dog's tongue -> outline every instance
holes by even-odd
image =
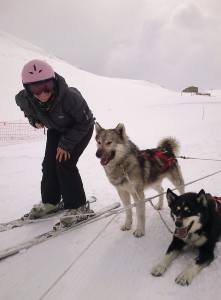
[[[106,157],[102,158],[100,162],[102,166],[103,165],[106,165],[108,162],[108,158],[104,158]]]
[[[183,239],[187,236],[188,232],[187,228],[181,228],[183,229],[176,228],[175,233],[175,235],[181,239]]]

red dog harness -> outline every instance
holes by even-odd
[[[210,193],[206,193],[207,198],[208,200],[212,200],[213,201],[215,206],[214,210],[221,216],[221,197],[212,196]]]
[[[218,212],[218,213],[221,217],[221,197],[211,197],[211,200],[213,200],[215,205],[215,211]]]
[[[158,157],[164,160],[165,161],[165,165],[164,166],[161,170],[161,172],[164,172],[171,164],[175,162],[176,159],[175,156],[170,157],[166,157],[166,156],[162,154],[165,153],[169,154],[170,153],[166,150],[162,151],[157,151],[151,155],[146,154],[148,153],[142,152],[137,156],[143,157],[147,159],[152,160],[156,158],[157,157]]]

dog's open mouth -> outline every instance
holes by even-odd
[[[106,157],[102,157],[100,161],[101,165],[107,165],[111,159],[112,160],[115,156],[115,151],[112,151],[110,155]]]
[[[193,220],[188,226],[184,228],[180,228],[176,227],[175,231],[174,235],[175,233],[175,236],[181,239],[187,238],[186,237],[188,234],[194,222]]]

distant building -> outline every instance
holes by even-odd
[[[198,94],[198,87],[191,86],[187,88],[182,91],[181,94],[184,93],[191,93],[191,95],[196,94]]]
[[[191,86],[187,88],[182,91],[181,94],[182,96],[182,93],[191,93],[191,95],[200,95],[211,96],[211,94],[209,93],[204,93],[206,92],[203,93],[198,91],[198,87]]]

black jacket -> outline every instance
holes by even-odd
[[[49,111],[42,111],[34,99],[32,95],[28,93],[25,89],[19,92],[15,97],[16,103],[28,118],[30,123],[34,126],[35,121],[40,121],[47,129],[54,129],[62,133],[59,145],[61,148],[67,151],[72,151],[74,148],[88,132],[90,128],[94,125],[94,120],[93,115],[88,106],[85,100],[77,89],[72,87],[68,87],[63,77],[56,73],[56,80],[58,91],[58,96],[56,96]]]

